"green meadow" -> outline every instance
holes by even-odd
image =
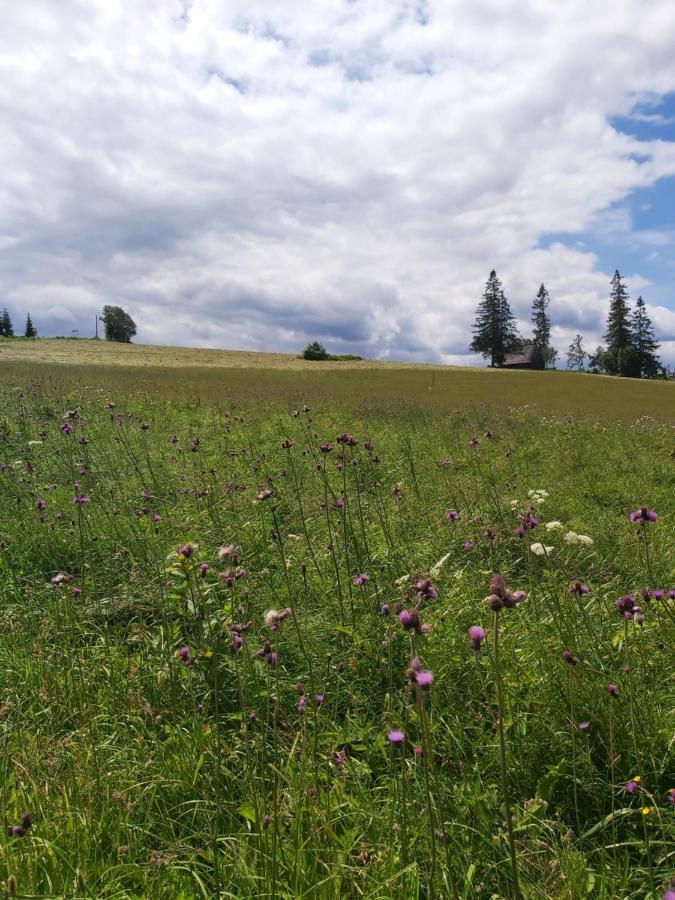
[[[672,680],[675,597],[675,385],[559,372],[512,372],[360,362],[310,363],[289,356],[55,341],[0,342],[0,877],[8,897],[194,898],[661,898],[675,872]]]

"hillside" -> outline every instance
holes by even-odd
[[[237,404],[282,402],[287,405],[328,402],[350,408],[366,406],[418,406],[439,411],[459,411],[487,407],[499,411],[518,409],[534,414],[587,416],[607,420],[618,419],[630,421],[646,416],[667,422],[675,421],[675,383],[631,380],[561,371],[536,372],[496,370],[480,367],[449,367],[366,360],[309,362],[288,354],[120,344],[82,340],[47,339],[35,341],[0,341],[0,378],[46,377],[62,381],[64,392],[76,384],[163,394],[169,396]]]

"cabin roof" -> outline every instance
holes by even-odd
[[[506,355],[504,363],[505,366],[512,365],[536,364],[539,359],[539,352],[535,344],[531,342],[525,342],[520,349]]]

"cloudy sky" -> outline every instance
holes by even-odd
[[[675,364],[675,13],[671,0],[309,0],[28,0],[3,7],[0,52],[0,298],[20,323],[29,309],[41,334],[90,334],[103,303],[122,304],[138,322],[138,342],[296,351],[315,338],[333,351],[396,359],[479,363],[467,350],[473,314],[490,269],[495,266],[526,334],[531,300],[541,280],[550,290],[554,342],[563,352],[577,330],[593,348],[602,336],[610,276],[617,266],[626,277],[632,297],[644,295],[667,360]]]

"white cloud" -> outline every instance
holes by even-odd
[[[563,351],[578,329],[591,347],[602,334],[609,277],[586,246],[538,246],[545,233],[578,232],[592,226],[631,235],[632,223],[607,207],[675,170],[675,142],[640,142],[612,128],[608,120],[675,89],[675,21],[670,0],[653,0],[647,16],[638,0],[619,0],[594,9],[582,0],[528,2],[423,0],[197,0],[35,1],[6,9],[0,39],[0,117],[7,140],[0,146],[0,248],[4,248],[0,288],[20,316],[29,308],[41,332],[63,328],[59,306],[86,329],[103,302],[122,303],[139,322],[139,340],[297,351],[309,338],[374,356],[465,362],[471,321],[488,270],[496,266],[521,323],[527,328],[531,297],[543,279],[553,296],[554,337]],[[674,312],[654,306],[654,322],[672,335]],[[656,232],[640,237],[658,250],[672,239]],[[635,272],[635,290],[648,280]]]

